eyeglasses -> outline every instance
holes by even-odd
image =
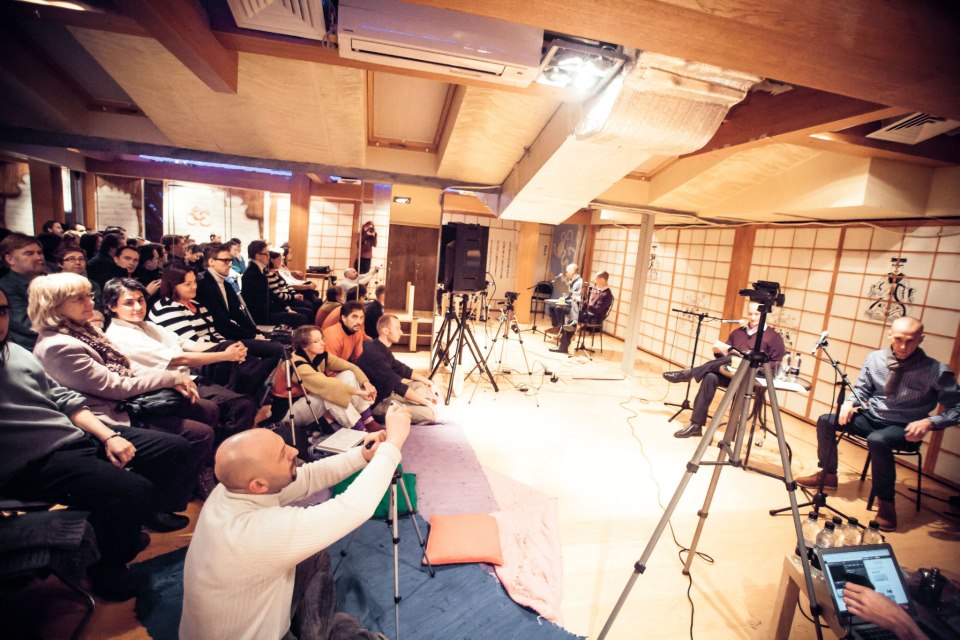
[[[262,256],[269,256],[269,252],[261,252],[255,255]]]
[[[223,263],[228,263],[232,262],[232,258],[213,258],[214,261],[217,261]]]
[[[69,262],[86,262],[86,258],[81,256],[71,256],[73,257],[69,257],[63,258],[62,262],[66,263]]]

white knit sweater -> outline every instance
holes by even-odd
[[[285,506],[339,482],[365,465],[360,448],[300,467],[295,481],[278,494],[256,495],[233,493],[218,484],[203,506],[187,554],[184,572],[184,599],[180,630],[181,639],[279,639],[289,630],[296,565],[349,533],[371,517],[401,459],[400,451],[391,444],[381,443],[374,458],[346,492],[321,504],[305,508]]]

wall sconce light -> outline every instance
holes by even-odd
[[[397,204],[409,204],[412,202],[412,198],[408,197],[403,197],[399,196],[393,198],[393,202]]]

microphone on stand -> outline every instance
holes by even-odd
[[[564,276],[564,273],[559,273],[550,281],[553,282],[554,282],[560,279]]]
[[[826,345],[827,339],[829,334],[828,331],[823,331],[810,354],[812,355],[816,355],[817,351]]]
[[[740,324],[744,321],[741,319],[724,319],[720,321],[723,324]]]

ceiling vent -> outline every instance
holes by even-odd
[[[238,27],[285,35],[321,40],[325,38],[327,31],[323,11],[322,0],[227,0],[231,11]]]
[[[951,120],[918,112],[890,121],[880,129],[867,135],[867,137],[887,141],[911,145],[927,140],[960,126],[960,121]]]
[[[340,0],[337,33],[340,57],[405,68],[522,87],[526,87],[537,77],[543,40],[543,30],[493,19],[391,0]]]

